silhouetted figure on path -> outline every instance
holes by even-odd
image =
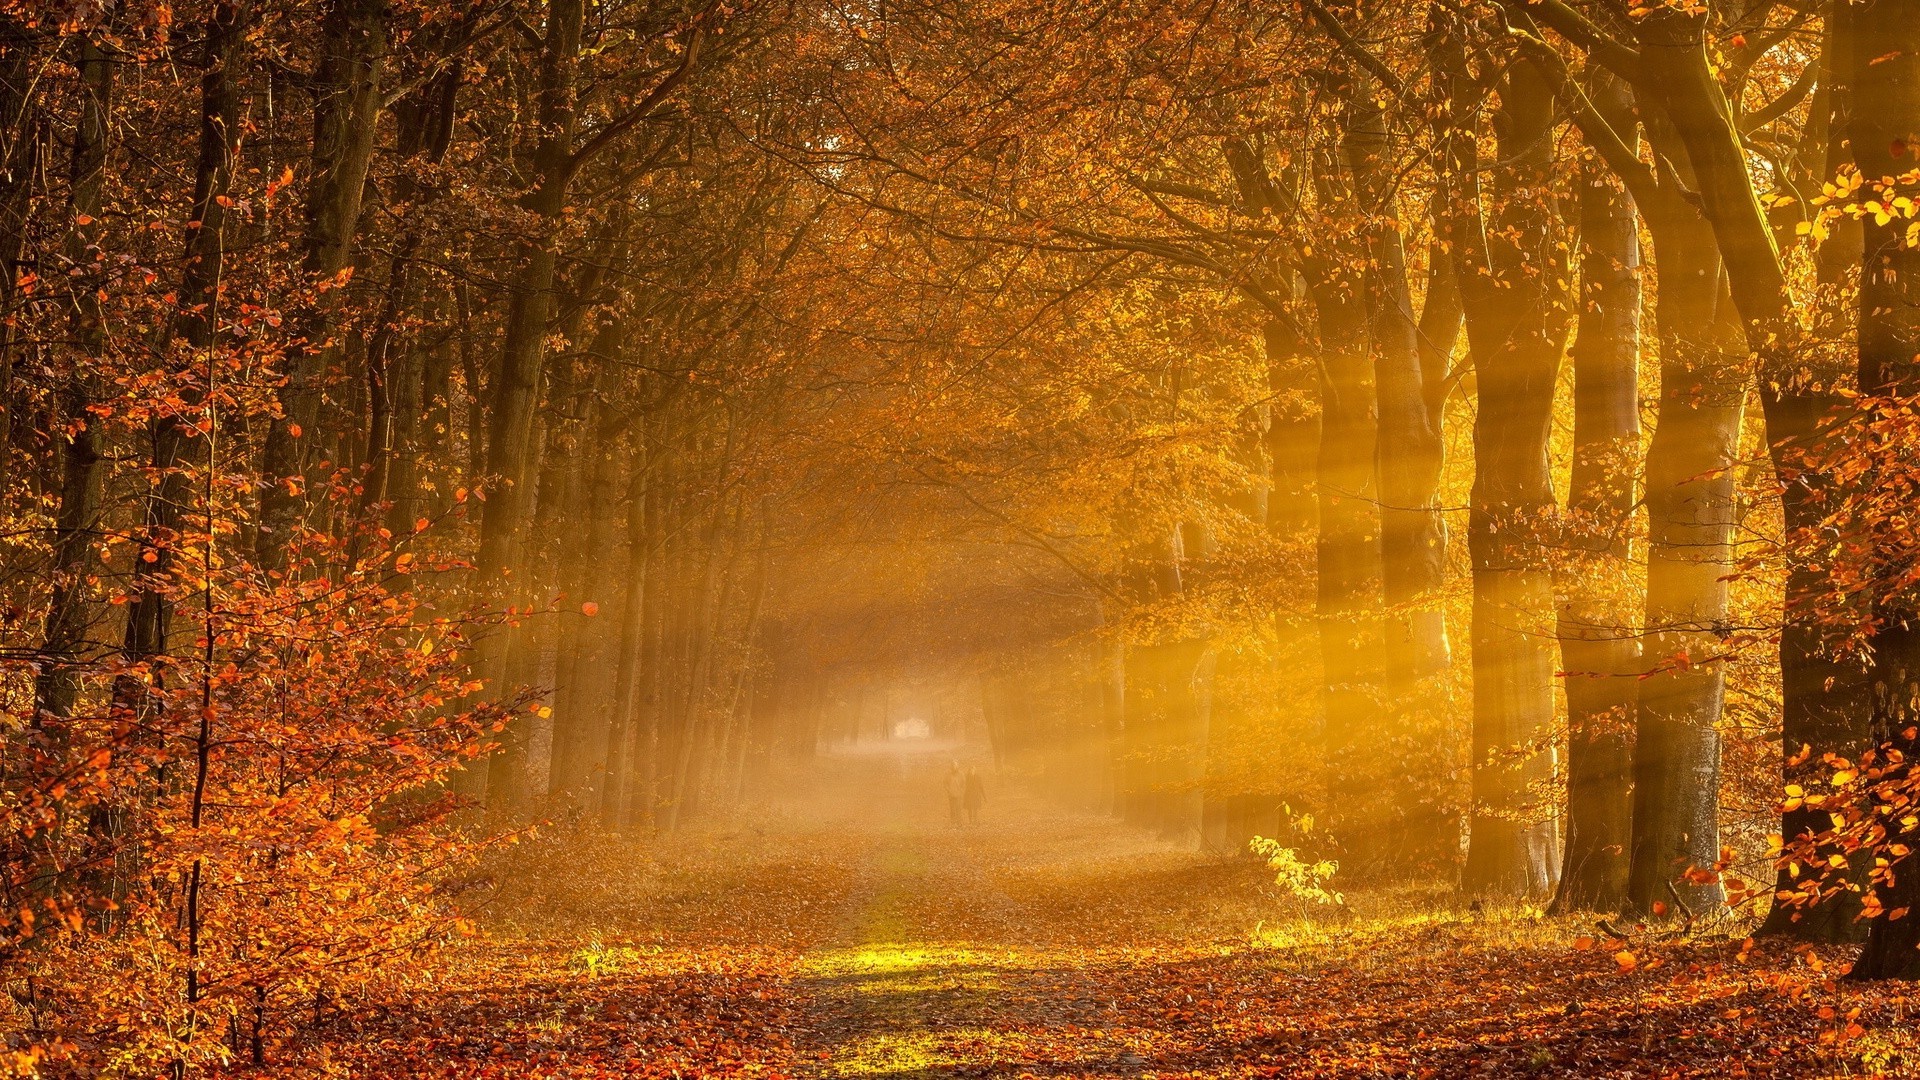
[[[960,764],[956,760],[951,763],[945,782],[945,786],[950,816],[950,826],[957,828],[962,826],[963,797],[965,792],[965,782]]]
[[[964,806],[969,825],[977,825],[980,811],[984,801],[984,783],[976,769],[970,767],[966,772],[964,788]]]

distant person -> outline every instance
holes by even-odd
[[[950,825],[957,828],[962,826],[963,799],[966,789],[966,784],[960,764],[956,760],[951,762],[945,785],[950,814]]]
[[[964,807],[969,825],[977,826],[981,808],[984,802],[984,783],[976,768],[969,767],[966,772],[964,786]]]

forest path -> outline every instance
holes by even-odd
[[[1118,1029],[1121,1010],[1086,979],[1087,945],[1068,955],[1057,940],[1061,932],[1084,928],[1050,923],[1048,913],[1015,896],[1025,864],[1056,864],[1061,846],[1089,854],[1133,847],[1133,857],[1191,858],[1120,830],[1108,822],[1071,815],[1017,792],[998,792],[980,824],[957,828],[940,818],[940,790],[931,782],[878,796],[866,824],[877,833],[853,881],[834,942],[808,952],[797,966],[792,988],[805,1020],[798,1048],[803,1075],[827,1078],[1017,1075],[1132,1076],[1146,1069],[1150,1059]]]
[[[431,978],[355,1008],[280,1055],[269,1076],[667,1078],[741,1077],[834,1080],[976,1077],[1220,1078],[1481,1077],[1920,1077],[1920,1042],[1899,989],[1830,984],[1801,957],[1765,944],[1749,959],[1736,941],[1633,947],[1633,971],[1614,960],[1616,946],[1576,949],[1588,921],[1544,919],[1530,909],[1460,910],[1433,893],[1355,896],[1353,915],[1299,917],[1259,863],[1182,851],[1103,817],[990,781],[986,815],[976,829],[947,824],[939,760],[832,760],[757,792],[759,809],[726,826],[646,843],[554,836],[517,851],[476,913],[486,932],[442,957]]]

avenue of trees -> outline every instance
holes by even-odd
[[[465,927],[450,911],[476,857],[525,833],[655,835],[713,816],[828,742],[877,732],[902,693],[944,733],[978,728],[1000,762],[1181,843],[1234,852],[1261,836],[1338,863],[1343,882],[1445,881],[1474,897],[1697,924],[1738,917],[1805,941],[1860,944],[1855,976],[1920,979],[1920,541],[1920,0],[1343,0],[646,3],[642,0],[0,0],[0,983],[8,1070],[144,1075],[268,1055],[282,1027]]]

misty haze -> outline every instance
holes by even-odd
[[[0,1079],[877,1078],[1920,1079],[1920,0],[0,0]]]

